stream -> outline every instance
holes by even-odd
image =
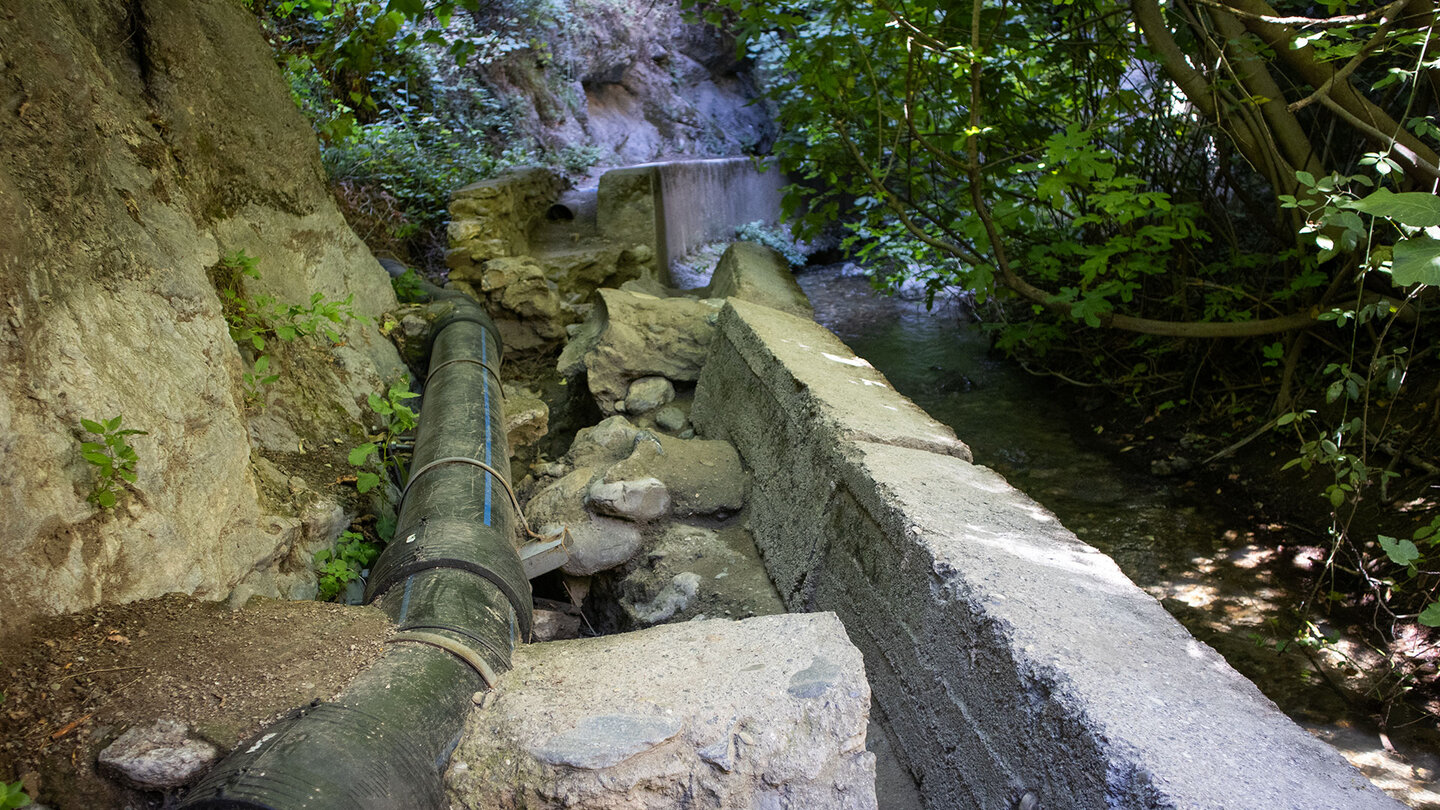
[[[1390,752],[1370,719],[1325,684],[1312,662],[1293,646],[1277,652],[1278,627],[1301,598],[1305,573],[1319,562],[1313,538],[1281,525],[1253,525],[1242,505],[1228,504],[1183,474],[1156,475],[1084,438],[1097,430],[1058,382],[1033,376],[989,350],[989,337],[964,320],[959,304],[937,300],[930,312],[922,302],[877,294],[855,264],[812,268],[796,275],[816,310],[816,318],[886,376],[897,389],[952,429],[971,447],[976,463],[993,468],[1051,511],[1077,536],[1112,557],[1135,583],[1156,598],[1196,637],[1213,646],[1294,720],[1335,746],[1380,787],[1415,808],[1440,808],[1440,757],[1423,740],[1395,738]],[[1339,648],[1357,659],[1368,654],[1363,645],[1342,639]]]

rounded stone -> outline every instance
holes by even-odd
[[[633,414],[647,413],[670,403],[675,397],[674,387],[670,380],[664,377],[652,376],[638,378],[630,384],[625,401],[625,412]]]

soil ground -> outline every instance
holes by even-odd
[[[8,640],[0,652],[0,779],[22,779],[31,797],[56,810],[169,807],[174,797],[130,790],[98,774],[95,767],[97,753],[130,727],[166,718],[182,721],[226,753],[270,721],[309,701],[331,699],[378,656],[393,626],[379,610],[315,602],[286,602],[255,598],[240,609],[176,594],[157,599],[98,608],[39,621],[24,638]]]

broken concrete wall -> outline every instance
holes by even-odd
[[[888,719],[898,752],[919,780],[929,807],[1006,808],[1024,790],[1034,791],[1045,808],[1398,808],[1332,749],[1300,729],[1211,649],[1190,636],[1156,601],[1135,587],[1109,558],[1081,542],[1048,512],[988,469],[970,464],[968,451],[947,428],[931,420],[829,332],[809,321],[733,299],[726,306],[699,382],[692,418],[705,435],[731,440],[752,469],[751,526],[774,582],[791,610],[834,610],[864,653],[875,700]]]
[[[669,283],[669,263],[705,242],[733,238],[736,227],[756,220],[771,224],[779,220],[784,177],[775,164],[743,157],[647,164],[608,172],[600,178],[598,220],[600,230],[606,237],[623,244],[644,243],[655,249],[660,283]]]

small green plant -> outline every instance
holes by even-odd
[[[0,810],[9,810],[26,807],[32,804],[32,798],[25,792],[22,781],[11,783],[0,781]]]
[[[307,304],[282,304],[271,296],[259,295],[248,299],[240,290],[239,275],[259,280],[258,260],[241,250],[228,254],[220,261],[221,268],[227,271],[228,280],[219,287],[231,338],[239,345],[250,347],[257,355],[251,369],[242,375],[247,407],[264,401],[263,389],[279,380],[279,373],[271,370],[271,356],[265,353],[268,337],[288,342],[302,337],[323,333],[331,342],[341,342],[338,328],[351,320],[366,320],[352,311],[353,295],[341,301],[326,300],[323,293],[314,293]]]
[[[409,268],[402,274],[391,278],[392,286],[398,299],[404,303],[410,303],[422,300],[423,292],[419,276],[413,268]]]
[[[318,600],[331,601],[344,592],[347,585],[361,577],[364,570],[373,563],[380,553],[380,545],[370,541],[358,532],[346,531],[339,536],[333,549],[321,550],[314,555],[313,562],[318,575]]]
[[[262,355],[255,359],[252,370],[244,372],[243,376],[246,404],[251,405],[258,404],[263,408],[264,388],[279,380],[279,373],[269,373],[270,356]]]
[[[755,221],[736,227],[736,239],[757,243],[772,248],[781,254],[792,268],[803,267],[807,260],[805,255],[790,236],[782,229],[765,225],[763,221]]]
[[[418,395],[409,390],[409,380],[403,378],[388,389],[384,397],[372,392],[368,400],[372,411],[380,417],[383,427],[381,434],[373,441],[358,446],[349,453],[348,459],[351,466],[362,467],[367,464],[371,456],[379,456],[381,470],[393,469],[402,481],[405,477],[405,468],[400,458],[390,450],[390,445],[395,438],[415,428],[418,421],[418,414],[404,403]],[[378,473],[362,470],[357,473],[356,489],[362,493],[368,492],[380,484],[380,477]]]
[[[109,420],[101,421],[81,419],[82,427],[90,433],[100,437],[101,441],[86,441],[81,443],[82,457],[96,469],[97,480],[87,500],[104,509],[110,509],[115,506],[125,483],[135,483],[138,456],[126,438],[133,435],[146,435],[146,431],[131,429],[122,429],[122,416],[117,416]]]

